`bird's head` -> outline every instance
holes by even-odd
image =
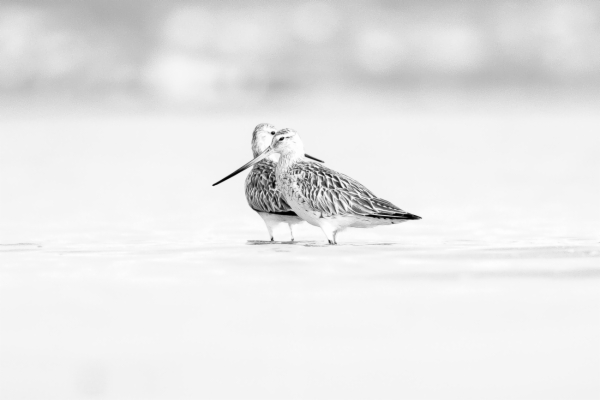
[[[252,140],[252,146],[253,156],[256,157],[265,151],[271,144],[274,135],[277,133],[278,129],[274,126],[270,124],[266,123],[261,123],[256,126],[253,133]]]
[[[255,129],[252,143],[254,159],[244,165],[224,178],[212,185],[215,186],[238,174],[246,169],[251,167],[261,161],[268,158],[274,161],[278,161],[281,155],[291,155],[300,158],[306,158],[323,163],[323,161],[304,153],[303,144],[296,132],[290,129],[283,129],[277,132],[273,131],[272,125],[266,124],[259,124]],[[272,136],[268,143],[264,145],[264,138]],[[276,159],[270,158],[275,156]]]
[[[271,149],[276,153],[283,154],[297,154],[300,156],[304,156],[304,147],[302,142],[300,138],[294,129],[285,128],[280,130],[273,136],[271,144]]]

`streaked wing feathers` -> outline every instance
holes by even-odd
[[[419,219],[419,217],[404,211],[386,200],[379,198],[363,185],[351,178],[328,168],[324,165],[310,162],[300,162],[293,165],[289,172],[298,186],[304,198],[310,208],[321,213],[323,217],[338,215],[359,215],[376,218],[403,219]]]
[[[275,168],[276,164],[269,160],[263,160],[252,168],[246,179],[246,183],[245,192],[247,201],[251,208],[257,211],[273,213],[284,215],[296,215],[276,188]]]

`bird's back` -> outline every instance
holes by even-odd
[[[313,211],[320,212],[322,217],[327,217],[339,215],[355,215],[374,218],[397,219],[421,219],[418,216],[408,213],[386,200],[379,198],[363,185],[349,177],[320,164],[301,161],[294,164],[290,169],[287,174],[301,199]]]

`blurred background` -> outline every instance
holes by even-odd
[[[7,399],[168,398],[325,398],[588,399],[600,397],[600,302],[598,285],[600,248],[600,2],[592,0],[565,1],[442,1],[438,0],[316,1],[0,0],[0,397]],[[215,188],[210,185],[251,159],[250,140],[253,127],[262,121],[298,130],[308,153],[361,182],[378,195],[424,219],[396,226],[341,232],[338,247],[318,247],[326,239],[316,227],[299,226],[296,245],[249,246],[269,237],[261,219],[247,206],[243,193],[243,174]],[[274,237],[289,240],[284,227]]]
[[[596,95],[600,81],[600,5],[595,1],[423,1],[244,1],[175,1],[165,2],[144,0],[104,1],[3,1],[0,7],[0,78],[1,98],[5,105],[48,108],[48,103],[95,109],[100,106],[113,110],[182,109],[195,112],[202,109],[231,110],[276,103],[282,100],[299,101],[307,95],[312,101],[321,96],[336,97],[341,93],[359,96],[368,93],[396,98],[434,91],[445,91],[457,95],[492,90],[504,93],[516,90],[542,97],[557,93],[583,100]]]
[[[597,234],[599,181],[600,5],[594,1],[339,1],[199,1],[3,1],[0,5],[0,168],[2,233],[8,241],[33,240],[34,232],[48,226],[54,238],[58,228],[71,232],[75,225],[124,223],[124,229],[149,223],[147,228],[170,229],[177,222],[195,232],[225,203],[236,211],[204,234],[211,236],[223,224],[256,217],[247,211],[241,191],[241,179],[212,190],[209,185],[248,159],[250,132],[261,121],[297,129],[312,153],[410,211],[430,215],[455,227],[456,221],[494,219],[519,231],[540,227],[543,232],[567,236],[572,233]]]

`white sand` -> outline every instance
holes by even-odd
[[[33,398],[58,399],[93,398],[491,398],[588,399],[600,394],[600,247],[580,245],[492,248],[457,245],[444,248],[399,244],[344,245],[336,247],[318,247],[310,242],[294,244],[149,244],[39,247],[26,245],[2,246],[2,347],[1,376],[3,399]]]

